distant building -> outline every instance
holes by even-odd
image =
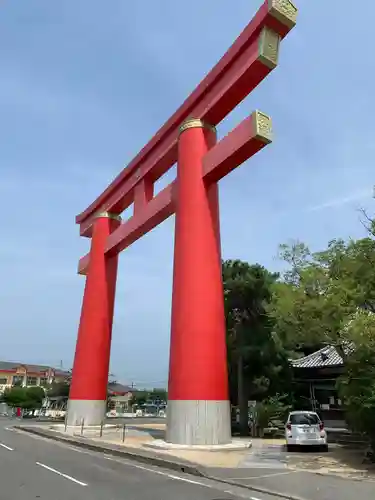
[[[134,391],[134,389],[116,382],[108,382],[108,388],[109,410],[118,413],[126,413],[131,411],[131,401]]]
[[[321,416],[325,421],[327,426],[338,427],[345,427],[345,418],[343,406],[338,394],[336,384],[337,379],[343,372],[343,359],[335,347],[328,345],[311,354],[295,360],[290,361],[293,368],[295,382],[299,387],[299,392],[306,405],[303,409],[309,409],[319,412]],[[344,350],[349,352],[352,349],[348,345]]]
[[[108,410],[111,416],[116,416],[119,414],[127,413],[131,411],[131,401],[134,390],[129,387],[116,382],[108,382]],[[43,403],[43,412],[46,416],[59,417],[64,416],[67,406],[68,400],[68,396],[50,396],[46,397]]]
[[[0,392],[3,392],[7,388],[17,385],[25,387],[41,386],[42,387],[46,386],[54,382],[56,383],[65,381],[70,376],[70,372],[44,365],[25,364],[16,362],[0,361]]]

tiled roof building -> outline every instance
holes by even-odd
[[[5,389],[14,385],[31,386],[44,386],[54,382],[58,382],[66,380],[70,376],[70,372],[45,365],[41,365],[27,364],[18,362],[0,361],[0,389],[1,393]]]
[[[291,361],[293,368],[313,368],[334,367],[338,367],[343,365],[343,360],[337,349],[333,345],[328,345],[311,354],[298,359],[292,360]],[[344,352],[349,353],[352,349],[349,343],[345,346],[343,346]]]

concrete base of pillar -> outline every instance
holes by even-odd
[[[58,432],[62,432],[66,431],[75,434],[81,430],[82,426],[83,425],[69,425],[64,423],[62,424],[57,424],[49,426],[48,427],[50,430]],[[103,431],[107,430],[118,429],[118,425],[114,424],[104,424],[103,426],[99,425],[91,425],[89,426],[89,430],[93,432],[97,431],[99,432],[101,428]],[[84,429],[86,429],[86,426],[84,426]]]
[[[106,401],[98,400],[69,400],[67,410],[67,426],[78,426],[82,425],[82,419],[84,423],[84,427],[93,426],[100,426],[101,422],[105,419],[106,411]]]
[[[195,446],[208,446],[227,445],[231,443],[231,424],[230,405],[229,401],[186,400],[168,400],[167,413],[166,442],[174,445]]]
[[[250,440],[248,441],[234,440],[229,443],[225,444],[217,445],[186,445],[169,443],[165,441],[161,440],[155,440],[152,442],[143,444],[143,447],[162,450],[188,450],[213,451],[211,452],[220,451],[240,451],[245,450],[251,448],[252,444]]]

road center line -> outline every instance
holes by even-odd
[[[10,451],[14,451],[14,449],[2,443],[0,443],[0,446]]]
[[[298,471],[288,470],[290,471],[286,471],[275,473],[265,474],[257,476],[253,476],[239,477],[238,476],[234,477],[228,477],[225,479],[234,480],[244,480],[244,481],[257,479],[261,479],[278,476],[283,475],[288,475],[294,473]]]
[[[44,468],[61,476],[69,480],[82,486],[87,486],[87,483],[82,482],[70,476],[63,473],[44,464],[39,462],[36,462],[36,464]]]
[[[166,474],[167,477],[171,479],[187,482],[188,483],[206,487],[211,488],[211,486],[200,482],[198,481],[192,480],[178,476],[177,476],[170,474]]]
[[[250,478],[246,478],[249,479],[260,479],[272,477],[284,475],[287,475],[295,473],[297,471],[292,471],[291,470],[287,471],[279,472],[275,473],[265,474],[258,476],[254,476]]]
[[[212,486],[208,484],[201,482],[178,476],[154,469],[145,467],[140,465],[129,462],[130,463],[126,463],[126,465],[139,469],[150,472],[156,474],[161,475],[170,479],[182,481],[201,486],[208,488],[212,488]],[[106,455],[102,457],[106,459],[106,460],[115,461],[119,463],[125,463],[122,461],[116,460],[116,459],[111,457],[111,456]]]

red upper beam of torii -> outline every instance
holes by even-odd
[[[203,120],[215,126],[262,81],[277,64],[278,48],[279,42],[295,26],[297,10],[289,0],[266,0],[254,17],[227,52],[180,107],[131,162],[87,209],[76,217],[76,221],[80,226],[81,235],[90,237],[93,220],[98,212],[107,211],[119,214],[134,202],[134,215],[114,232],[108,240],[107,252],[119,252],[174,213],[173,200],[173,183],[153,197],[153,183],[170,169],[177,160],[177,143],[179,127],[184,120],[191,117]],[[228,150],[233,149],[230,141],[226,140],[227,149],[222,141],[215,147],[220,147],[223,153],[231,156]],[[79,272],[84,274],[88,264],[88,255],[80,259]],[[231,140],[241,142],[242,138],[236,135],[241,125],[230,134]],[[211,172],[210,176],[217,180],[225,174],[219,176]],[[255,141],[247,147],[256,151]],[[241,162],[227,169],[230,171]],[[263,145],[258,143],[259,150]]]

